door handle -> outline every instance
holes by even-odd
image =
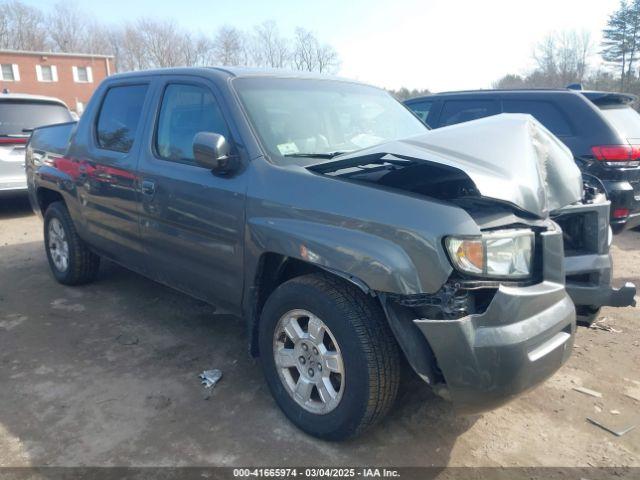
[[[144,180],[141,185],[142,193],[145,195],[151,196],[155,194],[156,185],[154,180]]]

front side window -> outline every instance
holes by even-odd
[[[128,152],[132,147],[139,122],[148,86],[143,85],[114,86],[108,90],[104,98],[97,122],[97,138],[98,144],[101,148],[120,152]]]
[[[572,130],[568,122],[562,113],[555,105],[550,102],[546,101],[518,100],[503,100],[503,111],[506,113],[526,113],[531,115],[553,133],[559,136],[568,136],[572,135]]]
[[[428,129],[400,103],[383,90],[368,86],[349,82],[311,79],[254,77],[237,79],[232,82],[248,114],[249,119],[273,161],[282,164],[309,164],[318,162],[317,154],[320,158],[343,152],[349,152],[386,142],[425,133]]]
[[[201,86],[182,84],[171,84],[166,87],[163,98],[157,126],[156,139],[156,150],[159,157],[166,160],[177,161],[194,162],[193,147],[193,139],[198,132],[208,132],[217,133],[229,138],[228,128],[215,98],[210,90]]]
[[[499,113],[498,104],[492,100],[450,100],[445,102],[440,120],[440,126],[444,126],[456,124],[495,115]]]

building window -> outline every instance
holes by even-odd
[[[38,82],[57,82],[58,80],[57,69],[55,65],[36,65],[36,74]]]
[[[77,67],[72,67],[74,81],[78,83],[93,83],[92,67]]]
[[[11,81],[11,82],[20,80],[18,65],[14,64],[1,64],[0,73],[0,80],[5,81]]]

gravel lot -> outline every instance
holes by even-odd
[[[93,285],[71,288],[56,284],[49,273],[42,243],[42,225],[23,200],[0,200],[0,466],[261,465],[520,466],[640,466],[640,427],[618,438],[586,422],[587,415],[617,427],[640,423],[640,322],[639,308],[603,309],[604,322],[617,331],[579,328],[573,358],[549,381],[505,407],[477,417],[456,417],[447,403],[432,394],[424,384],[408,376],[392,416],[361,438],[341,444],[323,443],[300,432],[284,418],[269,395],[257,362],[248,356],[244,326],[240,319],[216,313],[215,309],[112,264],[104,264],[98,279]],[[640,285],[640,232],[627,232],[615,238],[614,248],[617,281],[630,280]],[[220,368],[225,375],[207,399],[197,376],[203,369]],[[571,390],[578,385],[602,392],[600,399]]]

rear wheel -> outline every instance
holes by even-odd
[[[54,202],[47,209],[44,216],[44,226],[45,248],[49,264],[52,272],[57,281],[66,285],[77,285],[90,282],[98,273],[100,261],[100,257],[91,251],[77,233],[70,215],[63,202]]]
[[[261,316],[259,335],[261,361],[267,382],[276,401],[287,417],[305,432],[324,439],[339,440],[357,435],[380,420],[390,409],[396,396],[399,379],[399,355],[398,348],[381,309],[374,300],[355,287],[329,275],[313,274],[296,278],[281,285],[267,300]]]

